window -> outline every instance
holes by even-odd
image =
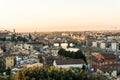
[[[108,64],[108,62],[105,62],[105,64]]]
[[[111,69],[114,67],[110,66]]]
[[[108,62],[111,64],[112,64],[112,62]]]
[[[99,63],[100,67],[102,64],[103,63]]]
[[[119,60],[117,63],[120,64]]]
[[[105,65],[104,61],[102,64],[103,65]]]

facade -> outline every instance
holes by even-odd
[[[105,42],[101,42],[100,45],[101,50],[102,49],[106,49],[106,43]]]
[[[61,47],[64,49],[66,49],[68,47],[68,43],[61,43]]]
[[[92,47],[97,47],[97,42],[95,41],[96,42],[92,42]]]
[[[8,51],[14,46],[14,44],[8,41],[9,42],[5,42],[5,46],[7,52]]]
[[[30,42],[27,44],[31,45],[31,46],[34,50],[41,51],[42,48],[44,43],[40,42]]]
[[[4,38],[6,38],[6,40],[11,40],[12,39],[12,35],[8,35]]]
[[[0,47],[0,53],[3,53],[3,51]]]
[[[71,51],[76,52],[80,49],[78,48],[67,48],[66,51],[70,51],[73,52]]]
[[[85,65],[86,65],[84,61],[81,59],[71,59],[69,60],[54,60],[53,65],[54,66],[64,68],[82,68],[84,64]]]
[[[58,56],[58,53],[59,49],[52,49],[51,52],[53,56]]]
[[[0,40],[6,40],[4,39],[8,40],[11,40],[12,36],[12,33],[8,31],[4,30],[6,31],[0,31]]]
[[[116,56],[113,54],[105,54],[97,53],[97,54],[92,56],[92,67],[98,71],[105,73],[108,72],[106,73],[112,72],[116,70],[116,67],[119,71],[120,69],[119,70],[120,65],[120,61],[119,59],[116,63]],[[116,75],[115,73],[114,75]]]
[[[114,39],[119,40],[120,38],[120,34],[111,34],[106,36],[108,40],[113,40]]]
[[[56,47],[59,47],[59,43],[54,43],[55,48]]]
[[[9,56],[5,58],[6,64],[6,69],[11,68],[13,68],[15,64],[15,57],[13,56]]]
[[[29,50],[33,50],[33,49],[32,45],[28,44],[23,44],[23,48]]]
[[[35,63],[33,64],[28,64],[24,67],[30,68],[28,67],[39,67],[44,65],[41,63]]]
[[[115,50],[120,51],[120,42],[113,42],[112,41],[111,46],[112,51],[117,51]]]
[[[117,47],[117,43],[116,42],[112,42],[114,43],[111,43],[111,47],[113,51],[116,51]]]

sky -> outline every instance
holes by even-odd
[[[11,30],[16,29],[17,32],[24,32],[45,31],[74,31],[93,30],[120,30],[120,0],[0,0],[0,30],[3,29]]]

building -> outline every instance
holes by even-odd
[[[95,41],[93,42],[92,43],[92,47],[97,47],[97,42]]]
[[[68,47],[68,43],[61,43],[61,47],[64,49],[66,49]]]
[[[8,40],[11,40],[12,36],[12,33],[8,31],[4,30],[6,31],[0,31],[0,40],[6,40],[4,39]]]
[[[5,59],[6,65],[6,69],[11,68],[13,68],[15,65],[15,57],[13,56],[7,56]]]
[[[116,67],[118,67],[119,70],[120,68],[119,69],[120,65],[120,63],[119,59],[116,63],[116,55],[112,54],[107,54],[97,53],[93,55],[92,58],[92,66],[96,71],[97,69],[97,72],[107,73],[105,72],[109,73],[112,72],[110,73],[114,72],[114,74],[112,74],[112,76],[116,76],[117,75],[117,71],[116,73],[113,71],[116,71]]]
[[[57,48],[55,48],[51,50],[52,55],[54,56],[58,56],[58,53],[59,49]]]
[[[120,42],[112,42],[111,45],[111,50],[114,51],[120,51]]]
[[[102,49],[106,49],[106,42],[101,42],[100,45],[101,50]]]
[[[61,44],[57,43],[52,44],[56,47],[60,47],[58,46]]]
[[[44,65],[41,63],[34,63],[32,64],[28,64],[24,67],[30,68],[28,67],[39,67]]]
[[[64,50],[72,52],[76,52],[81,49],[78,48],[68,48]]]
[[[82,68],[84,64],[85,65],[87,64],[81,59],[71,59],[69,60],[54,60],[53,65],[57,67],[68,68]]]
[[[112,42],[111,45],[111,47],[112,51],[116,51],[117,47],[117,43],[116,42]]]
[[[112,39],[120,40],[120,34],[118,33],[113,33],[115,34],[110,34],[106,35],[106,38],[109,40],[114,40]]]
[[[41,51],[42,48],[44,43],[42,42],[30,42],[26,44],[32,45],[32,46],[34,50]]]

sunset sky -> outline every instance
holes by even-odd
[[[16,29],[16,31],[21,32],[25,32],[44,31],[70,31],[97,30],[120,30],[120,0],[0,0],[0,30],[4,30],[5,29],[9,30]]]

